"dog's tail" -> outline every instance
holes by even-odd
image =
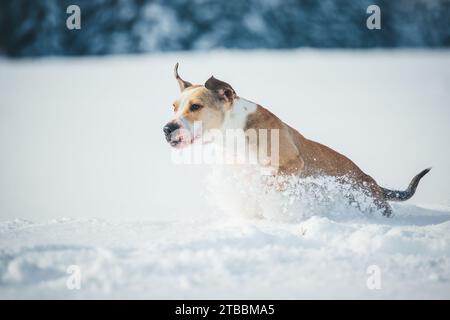
[[[432,168],[428,168],[422,171],[413,178],[408,187],[405,191],[399,191],[386,189],[381,187],[384,197],[387,201],[404,201],[410,199],[415,193],[417,187],[421,178],[427,174],[431,169]]]

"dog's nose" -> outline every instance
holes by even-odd
[[[177,123],[171,122],[170,122],[164,126],[163,129],[164,133],[166,136],[166,137],[170,136],[171,133],[176,130],[180,128],[180,127]]]

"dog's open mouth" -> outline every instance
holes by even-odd
[[[200,138],[200,135],[195,135],[197,136],[188,137],[180,136],[170,140],[169,143],[172,147],[179,149],[181,149],[187,147],[191,145]]]

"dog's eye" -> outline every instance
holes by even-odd
[[[197,104],[193,104],[190,106],[190,110],[192,111],[196,111],[202,108],[201,107],[201,106]]]

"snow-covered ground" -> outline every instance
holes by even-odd
[[[219,52],[196,54],[183,53],[128,57],[0,61],[0,298],[394,298],[450,298],[450,150],[450,56],[448,51],[302,51]],[[422,181],[414,198],[407,203],[394,205],[394,216],[389,219],[333,204],[310,201],[286,218],[272,198],[262,220],[239,218],[254,190],[243,187],[227,188],[218,183],[219,192],[211,192],[209,169],[202,165],[180,165],[172,162],[172,151],[163,138],[162,127],[171,117],[171,105],[179,91],[171,73],[177,60],[184,79],[202,84],[211,74],[232,84],[239,95],[264,105],[306,136],[323,143],[347,155],[383,186],[404,189],[416,173],[430,165],[434,168]],[[68,290],[69,268],[75,265],[81,271],[81,289]],[[370,289],[372,283],[380,283],[380,289]]]

